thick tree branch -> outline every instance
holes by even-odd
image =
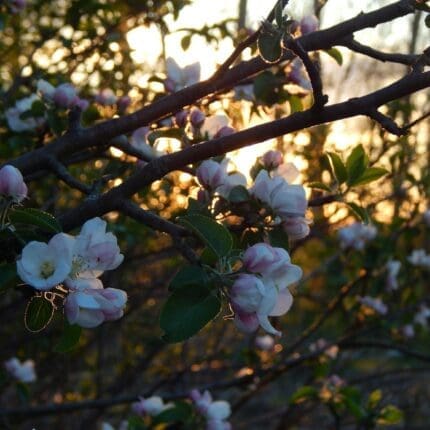
[[[367,115],[370,109],[375,109],[382,105],[430,86],[430,71],[420,74],[412,73],[390,85],[365,96],[348,100],[349,101],[323,107],[318,113],[311,109],[306,111],[294,113],[288,117],[250,128],[228,136],[201,143],[184,149],[175,153],[163,156],[149,163],[121,184],[95,200],[85,202],[79,207],[68,212],[61,217],[61,222],[66,230],[79,226],[89,218],[102,215],[116,208],[118,201],[131,196],[143,187],[161,178],[169,172],[180,169],[184,166],[212,157],[223,155],[229,152],[279,136],[320,124],[331,122],[360,115]]]

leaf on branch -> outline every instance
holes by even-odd
[[[346,203],[352,211],[354,215],[356,215],[360,220],[366,224],[370,223],[369,222],[369,216],[367,212],[367,210],[355,203],[351,202]]]
[[[239,185],[234,187],[233,188],[230,192],[228,198],[229,201],[233,203],[240,203],[248,201],[250,198],[250,196],[248,191],[244,186],[240,185]]]
[[[340,66],[343,64],[343,57],[341,53],[338,49],[334,48],[329,48],[331,49],[323,50],[323,52],[324,52],[334,59]]]
[[[54,352],[65,353],[70,351],[78,345],[82,329],[79,325],[72,325],[65,323],[64,330],[60,339],[54,347]]]
[[[290,404],[299,403],[306,400],[307,399],[313,399],[318,397],[318,389],[314,387],[310,386],[303,386],[296,390],[296,392],[290,397],[289,402]]]
[[[343,183],[347,180],[348,176],[347,170],[345,165],[339,155],[333,152],[329,152],[328,151],[327,156],[329,158],[331,170],[333,175],[336,179],[339,184],[339,185]]]
[[[350,186],[356,182],[363,174],[367,168],[368,164],[368,158],[364,150],[363,146],[360,144],[353,149],[346,162],[346,166],[348,177],[347,184]]]
[[[378,167],[370,167],[365,170],[362,175],[358,178],[352,183],[351,182],[350,186],[357,186],[367,184],[377,180],[378,179],[385,175],[389,173],[386,169]]]
[[[44,329],[51,321],[54,314],[54,308],[53,304],[42,296],[35,296],[31,298],[26,307],[24,318],[24,322],[27,329],[32,332],[38,332]]]
[[[181,40],[181,46],[184,51],[187,51],[189,49],[191,41],[191,34],[187,34],[189,35],[185,35]]]
[[[282,33],[278,32],[263,32],[259,37],[257,43],[260,55],[263,60],[268,63],[276,63],[281,58],[282,54],[282,48],[281,43],[282,37]]]
[[[205,285],[201,284],[199,285],[185,285],[180,288],[175,289],[164,305],[160,317],[160,326],[164,331],[163,340],[169,343],[174,343],[183,341],[189,338],[198,332],[208,323],[217,316],[221,307],[220,301],[215,292]]]
[[[233,247],[233,240],[231,235],[227,229],[211,218],[196,214],[194,215],[189,215],[179,218],[179,223],[195,233],[209,248],[219,258],[227,255]]]
[[[208,285],[209,279],[207,273],[200,266],[194,265],[186,266],[180,269],[176,274],[170,283],[168,288],[170,292],[188,285]]]
[[[58,233],[62,231],[62,227],[61,226],[55,217],[48,213],[34,208],[27,208],[23,209],[15,209],[9,213],[9,218],[13,225],[17,223],[29,225],[36,226],[44,231],[49,232]]]
[[[316,182],[311,182],[305,185],[307,186],[307,187],[315,189],[323,190],[329,192],[331,192],[332,191],[330,187],[327,185],[321,182],[315,181]]]

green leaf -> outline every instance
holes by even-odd
[[[354,398],[348,396],[344,398],[344,403],[346,407],[349,411],[356,419],[361,420],[366,416],[366,412],[364,409]]]
[[[179,222],[187,228],[194,232],[219,258],[227,255],[232,248],[233,240],[228,230],[211,218],[196,214],[192,214],[179,218]]]
[[[343,183],[347,180],[348,175],[346,167],[339,155],[333,152],[327,152],[327,156],[329,159],[332,172],[333,175],[336,179],[339,184],[339,185]]]
[[[281,44],[282,34],[278,32],[263,32],[259,37],[257,43],[260,55],[263,60],[268,63],[275,63],[281,58],[282,54],[282,49]]]
[[[315,181],[317,182],[311,182],[305,185],[307,186],[307,187],[315,189],[323,190],[329,192],[331,192],[332,191],[330,187],[325,184],[321,182]]]
[[[322,51],[326,53],[330,56],[341,66],[343,63],[343,58],[341,53],[338,49],[334,48],[329,48],[331,49],[325,50]]]
[[[350,186],[359,178],[362,176],[366,169],[368,164],[368,159],[363,147],[360,143],[353,149],[346,162],[346,167],[348,174],[348,179],[347,184]]]
[[[235,203],[240,203],[248,201],[250,197],[248,190],[243,186],[242,185],[238,185],[238,186],[233,187],[229,194],[228,199],[230,202]]]
[[[62,132],[66,129],[67,125],[67,123],[65,119],[60,117],[57,113],[57,112],[52,110],[48,110],[47,115],[48,124],[53,133],[58,136],[62,134]]]
[[[42,330],[49,324],[52,319],[54,312],[54,307],[52,303],[41,296],[35,296],[30,299],[27,305],[25,312],[24,321],[27,329],[32,332],[38,332]]]
[[[370,393],[368,400],[368,407],[372,409],[376,408],[382,399],[382,390],[380,389],[376,389]]]
[[[163,338],[166,342],[173,343],[184,341],[198,332],[219,313],[221,305],[220,301],[208,287],[204,285],[197,286],[195,285],[188,285],[175,289],[164,305],[160,317],[160,326],[165,332]]]
[[[389,173],[386,169],[377,167],[370,167],[365,170],[363,174],[352,183],[351,182],[350,186],[357,186],[367,184],[372,182]]]
[[[153,425],[164,423],[182,422],[183,423],[187,421],[191,416],[193,412],[192,406],[188,403],[184,401],[177,401],[174,406],[167,409],[161,412],[153,418]]]
[[[37,100],[33,102],[31,106],[31,112],[32,116],[37,117],[41,117],[45,115],[46,108],[43,102],[39,100]]]
[[[75,325],[71,325],[67,323],[65,323],[64,330],[60,339],[54,347],[54,352],[64,353],[68,352],[77,346],[79,342],[80,336],[83,329],[79,326]]]
[[[382,409],[380,413],[378,418],[377,423],[381,425],[388,425],[397,424],[403,421],[404,416],[402,411],[395,406],[393,405],[388,405]]]
[[[187,35],[185,35],[181,40],[181,46],[184,51],[187,51],[190,46],[191,40],[191,34]]]
[[[147,427],[144,422],[142,418],[138,416],[131,416],[128,420],[127,422],[128,426],[127,425],[127,430],[147,430]]]
[[[0,291],[4,291],[7,289],[11,288],[16,285],[19,281],[16,270],[16,264],[14,263],[10,263],[8,264],[4,264],[0,266]]]
[[[18,223],[36,226],[45,231],[57,233],[62,231],[61,226],[55,217],[48,213],[34,208],[28,208],[24,209],[15,209],[9,212],[9,218],[12,224]]]
[[[311,399],[319,397],[318,396],[318,392],[317,388],[310,386],[302,386],[290,397],[289,402],[290,404],[297,403],[301,402],[307,399]]]
[[[303,111],[303,105],[302,100],[299,96],[295,95],[291,95],[288,97],[288,101],[290,105],[291,113],[293,113]]]
[[[352,202],[347,202],[346,204],[349,206],[352,211],[360,220],[366,224],[370,223],[369,222],[369,216],[366,210],[357,204],[356,204]]]
[[[209,279],[207,274],[200,266],[194,265],[186,266],[180,269],[169,284],[169,290],[173,291],[188,285],[207,285]]]
[[[278,0],[278,1],[275,7],[275,20],[278,27],[282,27],[283,23],[283,4],[282,0]]]

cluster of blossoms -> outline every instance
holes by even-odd
[[[7,360],[4,364],[5,368],[8,373],[19,382],[28,383],[36,381],[37,378],[35,370],[35,364],[33,360],[29,359],[23,362],[21,362],[18,358],[14,357]]]
[[[9,165],[4,165],[0,170],[0,194],[7,198],[13,200],[11,201],[15,203],[19,203],[27,197],[27,192],[28,190],[21,173],[18,169],[13,166]]]
[[[335,359],[337,356],[339,352],[339,348],[337,345],[333,345],[329,347],[328,348],[328,343],[325,339],[319,338],[316,342],[312,343],[309,345],[309,349],[311,352],[315,352],[320,350],[324,350],[323,354],[327,357],[331,359]]]
[[[7,0],[7,2],[6,3],[10,10],[12,14],[16,14],[20,12],[26,7],[27,1],[28,0]]]
[[[111,270],[117,268],[123,260],[123,256],[120,252],[116,237],[111,233],[106,233],[106,222],[99,218],[93,218],[84,224],[79,235],[75,237],[63,233],[59,233],[52,237],[48,243],[33,241],[29,243],[23,248],[21,257],[17,260],[17,271],[22,280],[36,289],[42,291],[50,290],[60,284],[68,288],[68,294],[65,300],[65,313],[69,322],[88,328],[96,327],[105,321],[114,320],[122,317],[127,298],[126,292],[112,288],[104,288],[102,282],[98,279],[105,270]]]
[[[360,304],[366,307],[371,309],[377,313],[381,315],[383,315],[387,314],[388,310],[388,309],[387,305],[383,303],[383,302],[380,298],[376,298],[368,296],[363,296],[365,297],[358,297],[357,300]]]
[[[407,257],[407,261],[414,266],[422,267],[423,268],[430,269],[430,254],[427,254],[425,250],[423,249],[416,249]]]
[[[36,129],[44,125],[46,120],[44,116],[35,117],[31,116],[26,117],[22,119],[22,115],[30,111],[34,102],[40,101],[39,97],[35,93],[29,96],[16,101],[15,106],[9,108],[5,111],[5,115],[8,125],[11,130],[16,132],[31,131]]]
[[[398,282],[397,277],[401,268],[401,262],[397,260],[389,260],[386,265],[387,274],[386,277],[386,284],[387,290],[392,291],[397,290],[398,288]]]
[[[292,240],[302,239],[308,235],[310,221],[305,216],[307,205],[306,194],[303,185],[291,184],[298,175],[297,169],[290,163],[282,164],[282,154],[278,151],[269,151],[261,158],[264,168],[260,170],[255,179],[254,183],[249,190],[250,195],[266,208],[274,220],[276,224],[280,224]],[[196,171],[199,182],[205,191],[217,194],[227,199],[232,189],[238,185],[246,187],[247,182],[245,176],[239,173],[227,174],[228,160],[224,159],[220,164],[210,159],[202,162]]]
[[[55,87],[48,82],[42,79],[37,82],[37,89],[41,94],[43,99],[48,102],[55,104],[58,108],[70,109],[74,107],[78,107],[83,111],[87,109],[89,105],[88,101],[79,97],[76,89],[72,84],[68,83],[64,83],[59,85],[60,86]]]
[[[228,402],[221,400],[213,401],[212,395],[207,390],[202,394],[197,390],[195,389],[191,391],[190,396],[194,403],[198,412],[206,418],[206,430],[229,430],[232,428],[230,423],[227,420],[231,413],[231,409]]]
[[[243,256],[243,268],[249,273],[240,273],[229,291],[231,306],[235,314],[234,321],[239,329],[246,332],[253,332],[260,326],[269,333],[276,335],[281,335],[280,331],[276,330],[271,324],[268,317],[284,315],[291,307],[293,299],[288,287],[299,280],[302,276],[302,271],[300,267],[292,264],[288,252],[282,248],[273,247],[265,243],[258,243],[247,249]]]
[[[157,415],[165,410],[175,406],[171,403],[165,404],[162,398],[158,396],[153,396],[148,398],[139,397],[139,401],[132,404],[132,408],[133,412],[142,417],[148,415],[153,417]]]
[[[373,240],[377,234],[377,230],[374,226],[370,225],[366,225],[359,222],[356,222],[348,226],[341,228],[338,232],[338,237],[340,241],[340,245],[342,249],[351,248],[358,250],[363,250],[367,242]]]
[[[179,67],[179,66],[173,58],[170,57],[166,59],[166,65],[167,77],[164,82],[164,86],[167,92],[173,92],[178,91],[186,87],[196,83],[200,81],[201,66],[199,62],[188,65],[183,68]]]

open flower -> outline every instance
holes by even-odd
[[[17,260],[17,270],[18,274],[23,281],[35,288],[39,290],[48,290],[63,282],[70,273],[72,266],[72,259],[73,241],[71,237],[63,233],[59,233],[52,237],[48,244],[42,242],[34,241],[30,242],[23,248],[21,257]]]
[[[162,398],[158,396],[154,396],[147,398],[139,397],[139,401],[132,404],[132,410],[138,415],[142,416],[146,415],[155,416],[167,409],[172,407],[173,405],[170,403],[165,404]]]
[[[83,225],[79,235],[77,236],[73,252],[74,254],[74,272],[72,276],[79,274],[83,277],[98,277],[104,270],[112,270],[118,267],[122,262],[124,257],[120,252],[117,242],[117,238],[110,232],[106,233],[106,222],[100,218],[96,217],[88,221]],[[84,272],[90,272],[90,274]]]
[[[14,357],[5,362],[4,365],[8,373],[10,374],[17,380],[24,383],[34,382],[37,379],[34,366],[34,361],[29,359],[21,363],[20,360]]]
[[[342,249],[348,248],[352,248],[358,250],[363,250],[367,242],[375,238],[377,234],[377,231],[375,227],[371,225],[365,225],[359,222],[356,222],[348,226],[341,228],[338,233],[338,237],[340,241],[340,245]]]
[[[282,177],[278,176],[271,178],[266,170],[261,170],[258,174],[250,191],[253,196],[270,207],[276,215],[284,219],[287,217],[303,217],[307,208],[307,203],[305,191],[302,185],[288,184]]]
[[[22,201],[27,195],[27,187],[24,182],[23,177],[21,173],[18,169],[10,165],[6,165],[0,169],[0,194],[2,194],[13,199],[13,201],[18,203]]]
[[[197,82],[200,80],[200,63],[196,62],[192,64],[188,65],[183,68],[179,67],[179,66],[173,58],[170,57],[166,59],[167,78],[165,84],[167,90],[171,92],[180,90]]]
[[[206,418],[206,430],[227,430],[231,429],[231,424],[225,420],[231,415],[231,408],[229,403],[223,400],[213,401],[212,395],[206,389],[202,395],[197,389],[193,389],[189,395],[195,404],[198,412]]]
[[[11,130],[18,132],[34,130],[46,122],[44,117],[28,117],[24,119],[20,116],[25,112],[30,111],[33,103],[39,99],[35,93],[30,96],[16,101],[15,106],[8,109],[5,112],[6,119]]]
[[[85,288],[77,290],[72,290],[67,297],[65,301],[65,314],[70,324],[76,324],[85,328],[93,328],[107,321],[117,320],[123,316],[124,308],[127,300],[127,296],[125,292],[121,290],[112,288]]]

